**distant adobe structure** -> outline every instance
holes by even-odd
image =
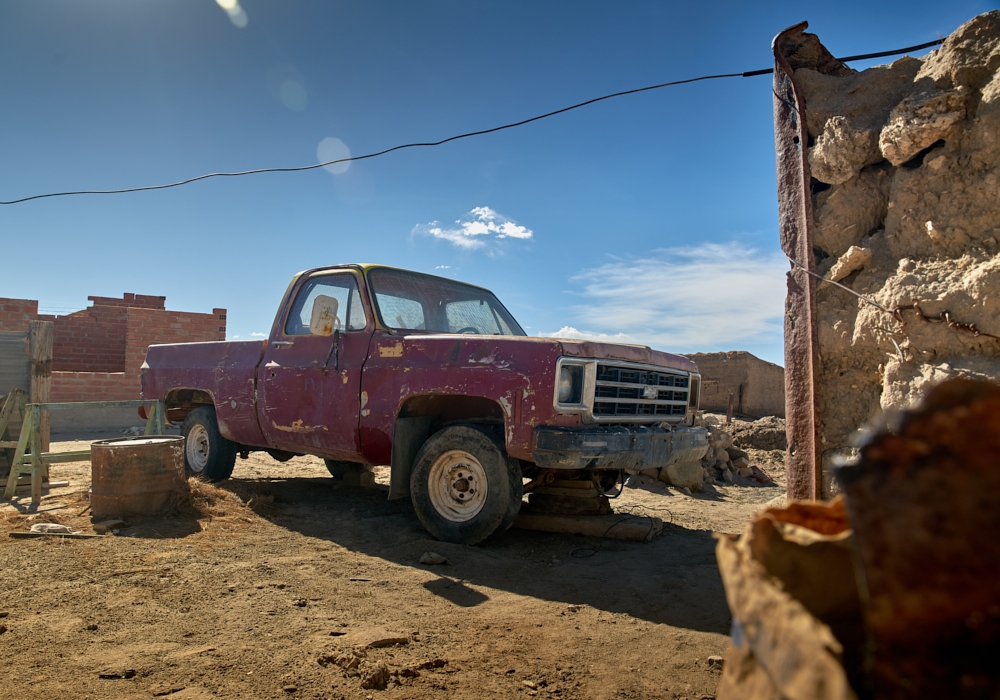
[[[745,350],[714,353],[698,353],[688,356],[697,363],[702,376],[701,389],[701,407],[703,411],[724,412],[728,409],[729,395],[733,394],[733,406],[736,413],[757,418],[765,416],[785,417],[784,380],[784,371],[781,366],[759,359]]]

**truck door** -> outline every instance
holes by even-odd
[[[361,450],[358,435],[361,372],[374,326],[370,310],[366,309],[360,292],[357,274],[351,271],[317,273],[299,281],[297,288],[279,316],[258,370],[258,406],[261,428],[270,446],[278,449],[344,460],[359,460]],[[308,328],[315,300],[321,296],[332,297],[339,302],[336,323],[338,330],[331,336],[312,335]]]

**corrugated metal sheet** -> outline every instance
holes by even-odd
[[[11,388],[20,388],[27,392],[29,388],[30,364],[26,348],[27,338],[27,332],[0,332],[0,394],[5,395]]]
[[[27,332],[0,332],[0,406],[11,388],[20,388],[29,393],[30,369],[30,361],[26,350]],[[20,416],[15,413],[10,422],[12,436],[19,436]]]

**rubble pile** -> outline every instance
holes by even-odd
[[[733,437],[734,442],[744,449],[769,450],[779,450],[783,451],[787,449],[786,423],[784,418],[773,416],[766,416],[750,422],[735,420],[725,428]]]
[[[750,455],[737,443],[732,434],[719,426],[709,424],[707,428],[709,432],[709,448],[700,463],[704,474],[705,481],[712,483],[716,482],[733,483],[737,478],[752,479],[760,483],[770,483],[771,479],[755,465],[751,464]]]

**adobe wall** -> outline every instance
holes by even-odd
[[[849,69],[798,67],[794,76],[805,99],[809,143],[808,160],[812,178],[812,231],[816,272],[849,287],[850,292],[821,282],[816,291],[818,433],[822,451],[825,495],[832,495],[831,470],[836,457],[851,457],[856,432],[870,421],[884,421],[883,412],[917,403],[935,382],[960,375],[1000,380],[1000,340],[969,332],[974,328],[1000,337],[1000,34],[1000,10],[975,17],[955,31],[940,48],[921,58],[906,57],[859,73]],[[851,291],[866,296],[883,308],[859,300]]]
[[[780,366],[764,361],[745,351],[731,351],[718,353],[699,353],[688,356],[697,363],[702,376],[701,405],[703,411],[724,412],[728,409],[729,394],[733,394],[735,411],[740,414],[758,417],[770,415],[785,417],[784,392],[784,370]]]

